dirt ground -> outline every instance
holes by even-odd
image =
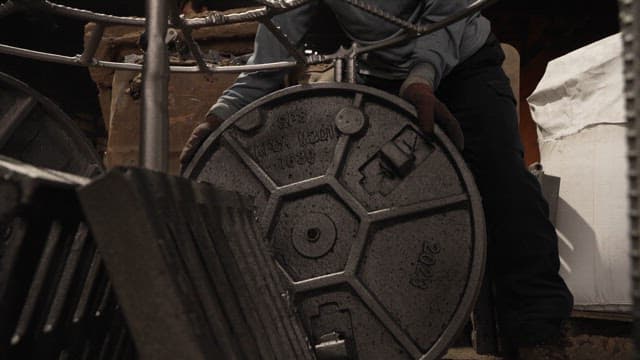
[[[633,342],[631,338],[631,331],[632,323],[628,321],[616,321],[596,319],[579,319],[573,318],[567,326],[567,346],[565,349],[567,357],[572,360],[625,360],[633,358]],[[452,348],[443,359],[448,360],[501,360],[501,357],[477,355],[471,347],[465,346]]]
[[[625,360],[632,359],[632,352],[633,348],[631,338],[597,336],[581,335],[579,336],[570,338],[571,346],[566,349],[567,357],[572,360]],[[452,348],[443,359],[446,360],[500,360],[504,358],[500,357],[479,355],[470,347]]]

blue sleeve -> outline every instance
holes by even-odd
[[[433,33],[420,37],[416,39],[413,62],[414,66],[409,76],[416,81],[422,81],[428,83],[435,89],[439,84],[442,78],[448,74],[462,59],[461,53],[461,49],[467,49],[472,44],[463,44],[463,42],[480,42],[486,38],[488,23],[483,19],[478,19],[479,15],[473,15],[468,18],[459,21]],[[428,1],[425,12],[420,19],[422,25],[438,22],[468,7],[470,0],[447,0],[443,1]],[[480,40],[481,36],[485,38]]]
[[[249,72],[240,74],[234,84],[226,90],[209,111],[224,120],[240,109],[259,98],[282,87],[287,70]],[[292,44],[297,45],[302,38],[309,29],[311,19],[318,4],[313,2],[272,18],[273,23],[280,28]],[[265,26],[259,24],[254,43],[254,51],[247,64],[258,64],[282,61],[291,58],[287,50]]]

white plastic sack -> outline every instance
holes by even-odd
[[[628,311],[631,305],[630,256],[627,189],[627,171],[623,82],[622,44],[619,34],[597,42],[550,62],[543,78],[534,92],[528,99],[534,120],[537,124],[542,163],[547,174],[561,177],[557,219],[557,229],[560,241],[561,273],[574,294],[576,309],[613,312]]]

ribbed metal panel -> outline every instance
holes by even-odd
[[[640,128],[640,101],[639,97],[640,91],[640,43],[640,24],[638,17],[640,17],[640,0],[619,0],[621,28],[623,35],[625,74],[625,86],[627,121],[628,127],[627,138],[628,142],[629,180],[629,199],[630,207],[629,211],[632,267],[632,279],[634,308],[633,312],[635,324],[634,329],[634,336],[636,347],[635,359],[640,359],[638,352],[640,345],[640,327],[637,322],[640,318],[640,212],[638,195],[640,190],[638,180],[640,148],[639,140]]]
[[[76,199],[75,188],[89,179],[37,168],[0,156],[0,359],[132,359],[136,356],[132,342],[103,265]]]

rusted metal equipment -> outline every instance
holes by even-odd
[[[99,95],[103,117],[109,136],[104,160],[107,167],[124,166],[137,166],[139,157],[140,109],[142,100],[140,96],[139,76],[136,72],[99,68],[90,68],[89,72],[99,88]],[[214,76],[198,74],[173,74],[169,77],[169,111],[169,173],[179,174],[179,155],[185,142],[192,130],[204,117],[211,105],[211,101],[221,95],[224,89],[230,86],[237,77],[233,74],[219,74]],[[246,58],[242,55],[251,53],[253,46],[253,39],[257,25],[253,23],[243,23],[196,30],[192,34],[204,53],[211,59],[217,58],[221,62],[237,63]],[[126,56],[135,58],[139,51],[137,43],[143,29],[139,27],[109,26],[105,28],[103,40],[95,56],[104,60],[120,59]],[[92,36],[97,24],[88,24],[85,29],[85,41]],[[172,53],[172,62],[180,61],[187,63],[194,61]],[[178,48],[179,39],[169,45]]]
[[[344,78],[341,71],[336,72],[336,81],[355,82],[355,64],[360,55],[432,33],[480,11],[497,0],[478,0],[457,12],[435,23],[421,24],[411,23],[360,0],[342,0],[351,5],[400,27],[402,31],[393,36],[378,42],[362,46],[355,43],[348,49],[341,49],[332,55],[314,54],[306,56],[298,50],[296,44],[292,44],[281,30],[270,21],[273,16],[311,2],[311,0],[264,0],[256,1],[264,6],[257,9],[227,14],[216,12],[200,18],[186,19],[177,14],[177,3],[152,0],[145,0],[148,19],[107,15],[61,5],[48,0],[21,1],[17,0],[8,0],[0,6],[0,18],[19,11],[44,11],[54,14],[96,22],[96,28],[86,43],[83,53],[73,56],[46,53],[0,44],[0,53],[71,65],[103,67],[126,70],[143,70],[146,75],[144,91],[150,96],[143,98],[141,126],[144,130],[141,134],[141,164],[148,168],[167,171],[168,131],[167,82],[169,71],[215,73],[269,70],[295,68],[335,61],[337,68],[344,68]],[[290,53],[296,61],[281,61],[272,63],[223,66],[207,63],[191,32],[194,28],[260,20]],[[95,58],[106,24],[144,25],[152,38],[147,47],[153,54],[145,59],[144,69],[140,64],[102,61]],[[183,36],[197,65],[193,66],[168,66],[166,47],[162,34],[166,32],[168,23],[181,30]]]
[[[0,156],[0,357],[4,359],[96,359],[100,358],[131,359],[135,357],[135,350],[100,258],[96,251],[89,228],[84,221],[75,193],[75,188],[86,183],[88,179],[34,167]]]
[[[480,196],[462,159],[439,129],[436,138],[426,139],[412,121],[415,115],[411,106],[398,98],[378,90],[350,84],[318,84],[285,89],[254,102],[224,123],[203,145],[185,172],[188,178],[254,196],[259,226],[284,277],[291,288],[293,299],[316,351],[320,353],[328,347],[358,358],[404,359],[409,358],[435,359],[442,355],[467,320],[481,283],[485,254],[485,233]]]
[[[197,184],[185,179],[139,169],[116,169],[80,190],[80,197],[118,296],[141,358],[150,359],[312,359],[305,335],[289,302],[288,294],[256,228],[250,200],[234,193],[216,190],[207,184]]]
[[[61,109],[48,99],[20,81],[8,75],[0,73],[0,154],[34,165],[84,176],[93,176],[99,174],[102,170],[101,162],[93,146],[71,119]]]
[[[412,38],[424,36],[474,14],[496,2],[498,0],[476,0],[466,8],[435,23],[425,24],[413,24],[359,0],[342,0],[403,29],[402,33],[371,45],[354,47],[353,52],[350,56],[354,58],[361,54],[397,44]],[[190,34],[190,29],[253,21],[268,22],[274,16],[312,2],[314,0],[257,0],[261,7],[246,11],[231,13],[212,12],[203,17],[186,19],[180,16],[171,18],[170,25],[181,29],[190,44],[194,42]],[[8,0],[0,5],[0,18],[20,11],[39,11],[99,23],[97,24],[145,25],[145,18],[116,16],[88,11],[63,5],[47,0],[22,1],[18,0]],[[0,44],[0,53],[70,65],[102,67],[126,70],[142,70],[142,66],[138,64],[99,60],[94,57],[97,44],[102,36],[100,32],[96,32],[83,53],[73,56],[47,53]],[[339,59],[347,59],[343,51],[328,55],[309,55],[294,61],[284,61],[262,64],[221,66],[214,64],[206,63],[201,52],[195,47],[192,54],[199,64],[192,66],[170,66],[170,72],[210,72],[215,73],[269,70],[292,68],[302,65],[311,65]],[[268,27],[287,48],[297,52],[278,27]],[[153,22],[163,20],[154,17]],[[153,59],[159,63],[165,59]],[[154,1],[155,7],[161,6]],[[151,26],[161,26],[155,23]]]

